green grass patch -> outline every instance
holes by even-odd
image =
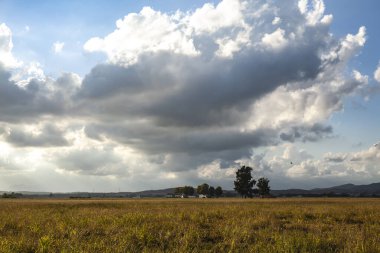
[[[346,199],[320,198],[316,199],[296,198],[282,199],[147,199],[83,200],[45,200],[1,199],[0,204],[0,252],[150,252],[330,252],[380,252],[380,199]]]

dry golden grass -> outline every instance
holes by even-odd
[[[232,199],[144,199],[128,200],[124,199],[106,200],[26,200],[22,199],[12,200],[0,200],[0,252],[380,252],[380,199],[343,199],[321,198],[310,199],[300,198],[290,199],[254,199],[250,200]]]

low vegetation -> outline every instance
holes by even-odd
[[[9,193],[4,193],[0,196],[3,198],[21,198],[23,195],[19,193],[16,193],[13,192]]]
[[[143,199],[95,200],[91,199],[75,200],[48,200],[0,199],[0,252],[206,252],[380,252],[380,199],[344,199],[322,198],[307,199],[303,198],[283,199]]]

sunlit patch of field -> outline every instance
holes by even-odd
[[[299,198],[287,199],[255,199],[251,200],[231,199],[142,199],[128,200],[124,199],[112,200],[0,200],[0,252],[211,252],[380,252],[380,199],[342,199],[320,198],[311,199]]]

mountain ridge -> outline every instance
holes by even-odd
[[[311,196],[315,195],[315,196],[319,195],[346,196],[352,196],[357,197],[364,196],[362,197],[376,196],[380,196],[380,182],[378,183],[373,183],[365,185],[357,185],[350,183],[331,187],[323,188],[316,188],[308,190],[300,189],[275,190],[271,191],[273,195],[278,196],[293,196],[300,195],[305,196],[303,195]]]
[[[351,183],[335,186],[323,188],[314,188],[309,190],[293,188],[295,189],[275,190],[271,190],[271,195],[279,197],[306,196],[306,197],[329,196],[376,197],[380,197],[380,182],[363,185],[356,185]],[[14,191],[14,193],[19,193],[26,197],[47,197],[64,198],[71,197],[75,198],[108,197],[120,198],[125,197],[129,198],[136,197],[163,197],[169,194],[173,194],[176,188],[168,188],[153,190],[147,190],[132,192],[43,192],[21,191]],[[224,190],[225,196],[237,196],[237,193],[233,190]],[[11,193],[10,191],[0,191],[0,194]]]

